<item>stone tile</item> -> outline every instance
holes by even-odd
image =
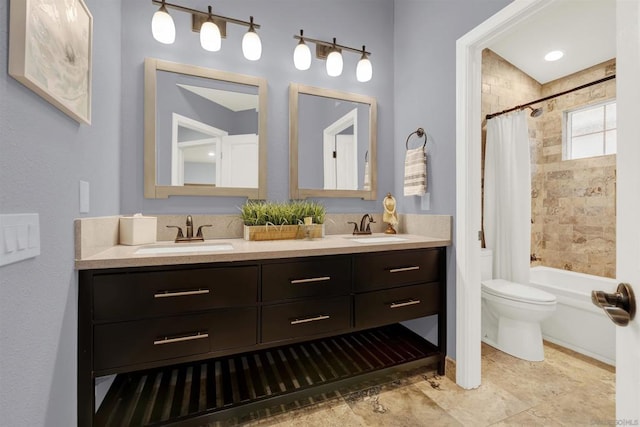
[[[462,424],[454,418],[417,388],[415,384],[397,388],[374,388],[362,393],[358,393],[345,399],[353,412],[358,418],[362,425],[370,426],[377,425],[405,427],[420,425],[457,426]]]
[[[571,393],[567,393],[559,396],[554,400],[545,402],[526,411],[529,414],[538,419],[542,419],[549,420],[551,424],[566,426],[587,425],[610,425],[615,424],[615,394],[596,385],[584,386],[574,389]]]
[[[434,377],[431,381],[415,384],[422,392],[458,421],[464,425],[474,426],[489,425],[527,409],[531,405],[522,401],[508,391],[503,389],[485,377],[481,386],[474,390],[463,390],[445,377]]]
[[[569,392],[582,383],[572,377],[569,372],[563,371],[552,365],[544,362],[531,362],[519,359],[499,351],[486,356],[487,362],[484,372],[487,378],[503,389],[507,390],[519,399],[533,406],[543,402],[552,400],[565,393]]]
[[[348,404],[343,401],[341,403],[323,407],[319,407],[313,406],[288,412],[268,418],[264,418],[241,424],[245,426],[276,426],[281,427],[292,426],[315,426],[332,427],[355,426],[366,426],[362,419],[353,412]]]

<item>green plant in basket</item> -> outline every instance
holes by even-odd
[[[318,224],[324,223],[325,217],[325,210],[324,206],[317,202],[302,200],[296,200],[288,202],[273,202],[249,200],[241,207],[241,216],[244,224],[248,226],[265,225],[269,224],[278,225],[297,225],[304,222],[304,217],[312,217],[313,223]]]

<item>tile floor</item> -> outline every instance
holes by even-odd
[[[537,363],[522,361],[483,344],[482,353],[483,385],[475,390],[463,390],[448,378],[437,376],[434,371],[418,370],[395,378],[386,383],[365,386],[360,390],[347,393],[343,392],[331,397],[324,396],[319,402],[311,404],[295,404],[287,408],[275,408],[250,420],[241,421],[240,424],[260,427],[271,426],[451,426],[544,426],[615,425],[615,377],[614,368],[549,343],[545,343],[545,361]],[[236,424],[228,422],[220,425]]]

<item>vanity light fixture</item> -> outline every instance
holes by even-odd
[[[260,59],[262,50],[261,40],[256,31],[261,26],[253,22],[253,16],[250,17],[250,22],[213,14],[211,6],[208,7],[208,13],[175,4],[169,3],[164,0],[152,0],[153,4],[161,6],[159,10],[154,14],[152,21],[152,35],[158,41],[165,44],[172,44],[175,40],[175,25],[167,9],[172,9],[191,14],[192,18],[192,24],[191,31],[200,32],[200,39],[201,45],[205,50],[212,51],[220,50],[222,38],[226,38],[226,24],[231,23],[249,28],[242,41],[242,47],[245,58],[253,61]]]
[[[357,64],[356,71],[356,77],[359,82],[366,82],[371,80],[372,76],[372,64],[368,58],[368,54],[366,52],[364,44],[362,50],[362,55],[360,59]]]
[[[326,70],[328,75],[334,77],[341,75],[343,68],[343,60],[341,50],[337,47],[336,42],[336,38],[333,38],[333,43],[331,47],[328,55],[326,59]]]
[[[300,39],[294,51],[294,64],[297,69],[303,71],[309,69],[311,64],[312,59],[311,52],[307,44],[305,43],[303,35],[303,31],[301,28],[300,33]]]
[[[172,44],[175,40],[175,25],[172,18],[169,14],[166,8],[165,1],[162,0],[160,9],[154,13],[152,20],[152,33],[154,38],[158,41],[164,44]]]
[[[363,82],[371,80],[372,74],[372,66],[368,57],[372,54],[363,46],[361,50],[342,45],[336,44],[336,38],[331,42],[324,41],[307,37],[303,35],[303,30],[300,30],[300,35],[294,35],[294,38],[300,40],[294,51],[294,64],[297,69],[301,70],[305,70],[309,69],[311,61],[311,54],[306,42],[314,43],[316,46],[316,57],[320,59],[326,60],[326,68],[328,76],[337,76],[341,75],[343,68],[343,63],[342,52],[345,51],[353,52],[361,55],[356,71],[356,77],[358,81]]]
[[[208,51],[219,51],[221,47],[221,39],[222,39],[219,27],[215,23],[212,18],[212,9],[209,5],[208,10],[209,14],[207,19],[202,25],[200,29],[200,40],[202,48]]]

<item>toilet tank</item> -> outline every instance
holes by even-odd
[[[481,276],[481,280],[488,280],[493,279],[493,272],[492,263],[493,259],[492,254],[492,250],[485,248],[481,248],[480,260]]]

